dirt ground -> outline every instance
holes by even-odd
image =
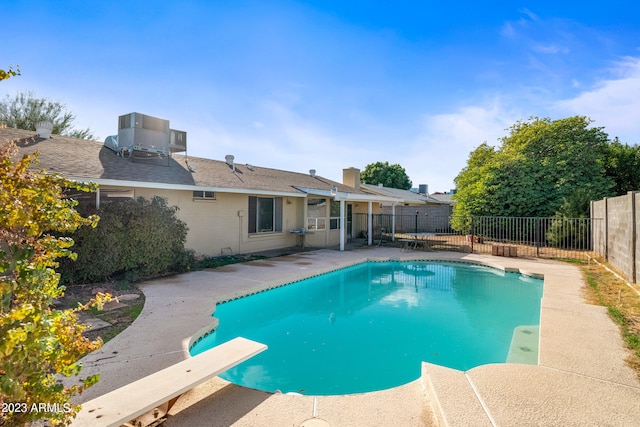
[[[67,287],[64,296],[58,299],[57,307],[63,309],[77,307],[79,303],[86,304],[98,293],[107,293],[114,297],[113,301],[105,304],[103,311],[92,308],[79,314],[79,318],[82,323],[92,323],[86,320],[90,317],[96,318],[110,324],[109,326],[88,330],[84,334],[87,338],[94,340],[99,337],[105,342],[110,340],[132,323],[142,310],[144,303],[144,294],[134,285],[128,282],[122,281],[120,282],[109,282],[85,285],[76,285]]]

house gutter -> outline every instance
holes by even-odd
[[[262,195],[304,198],[308,196],[305,193],[250,189],[229,188],[210,186],[185,185],[179,184],[173,184],[150,182],[131,181],[110,179],[89,179],[81,177],[69,177],[70,180],[86,183],[91,182],[101,185],[119,187],[132,187],[158,189],[172,190],[201,191],[211,191],[221,193],[248,194],[253,195]]]

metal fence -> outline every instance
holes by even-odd
[[[375,242],[391,242],[394,235],[396,239],[409,238],[416,238],[423,241],[423,246],[428,250],[448,250],[492,254],[504,254],[504,246],[508,246],[507,253],[511,255],[548,258],[572,258],[585,259],[592,251],[592,241],[604,225],[602,219],[594,218],[567,218],[553,217],[543,218],[521,217],[492,217],[488,216],[466,217],[431,217],[423,215],[395,215],[395,233],[392,233],[393,217],[388,214],[373,215],[372,236]],[[354,238],[363,238],[367,236],[367,214],[355,214],[352,224]]]

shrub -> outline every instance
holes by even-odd
[[[83,226],[94,226],[98,218],[81,216],[75,209],[76,201],[63,198],[63,190],[70,187],[80,191],[92,191],[93,187],[76,183],[54,175],[33,171],[31,166],[35,156],[26,156],[14,162],[15,145],[11,143],[0,146],[0,401],[3,405],[0,415],[0,425],[21,425],[27,422],[45,418],[55,425],[66,424],[78,409],[78,405],[71,405],[70,397],[97,381],[97,375],[81,380],[82,385],[64,386],[56,381],[56,375],[78,375],[81,368],[76,362],[85,354],[101,346],[101,340],[91,342],[81,334],[87,327],[79,324],[76,313],[87,306],[72,310],[58,310],[52,307],[53,299],[62,296],[64,288],[59,285],[59,275],[55,270],[58,266],[56,259],[60,257],[75,257],[70,248],[74,241],[63,235]],[[40,403],[62,410],[47,412],[30,409]],[[100,295],[94,303],[101,304],[109,297]]]
[[[100,222],[95,229],[81,229],[73,235],[78,255],[76,262],[65,262],[61,269],[63,280],[69,283],[83,283],[101,281],[117,276],[124,276],[130,279],[159,276],[171,272],[184,271],[188,266],[188,255],[184,247],[187,231],[186,224],[177,218],[178,207],[168,205],[166,199],[156,196],[151,201],[141,198],[134,200],[107,202],[96,212],[100,217]]]

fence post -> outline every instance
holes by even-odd
[[[629,195],[630,199],[631,215],[631,265],[632,269],[631,270],[631,283],[637,283],[636,255],[637,241],[637,230],[636,226],[637,222],[637,211],[635,202],[636,198],[635,196],[636,192],[630,190]]]
[[[605,251],[605,261],[609,261],[609,255],[608,251],[609,245],[608,221],[609,212],[608,207],[608,197],[605,197],[604,200],[605,206],[604,223],[605,231],[604,229]]]
[[[540,251],[540,235],[541,229],[540,224],[541,218],[537,217],[536,219],[535,226],[535,233],[536,253],[536,257],[540,257],[539,249]]]
[[[474,217],[472,215],[471,220],[471,253],[475,252],[474,251],[474,242],[476,234]]]

